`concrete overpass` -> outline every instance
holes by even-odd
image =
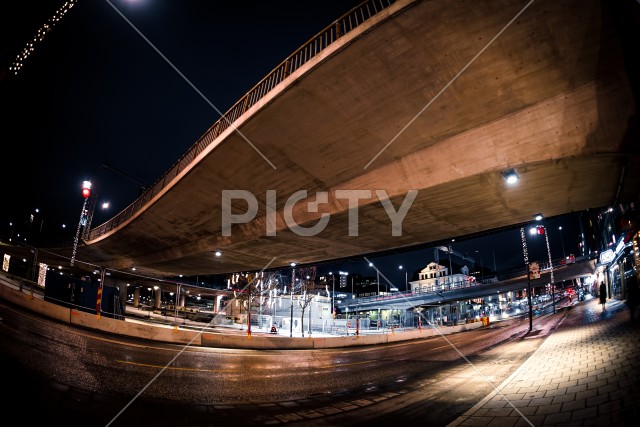
[[[393,2],[370,1],[328,26],[326,30],[289,57],[214,124],[172,168],[130,206],[108,222],[92,228],[77,251],[77,258],[116,269],[132,269],[153,276],[200,275],[283,267],[294,261],[304,264],[443,240],[527,222],[538,212],[548,217],[638,199],[638,144],[632,145],[631,119],[636,112],[632,86],[624,66],[621,31],[607,2],[570,0],[564,1],[483,0],[471,2],[401,0]],[[241,190],[256,197],[257,213],[251,221],[232,225],[230,235],[223,235],[223,190]],[[410,189],[418,192],[402,223],[402,236],[392,236],[392,223],[376,192],[383,190],[397,210]],[[314,226],[324,213],[331,215],[324,231],[308,236],[297,235],[286,223],[288,213],[300,226]],[[240,215],[249,209],[249,202],[234,198],[229,213]],[[289,213],[285,202],[300,189],[308,192]],[[513,168],[520,178],[518,185],[508,187],[502,173]],[[348,200],[344,190],[371,191],[370,197]],[[320,191],[329,195],[314,213],[308,207]],[[617,5],[637,12],[637,3],[628,0]],[[349,224],[350,212],[357,221],[357,234]],[[71,256],[71,248],[61,248],[59,253]]]
[[[478,284],[467,287],[459,287],[438,292],[413,293],[409,292],[394,293],[387,295],[342,300],[338,306],[341,312],[355,313],[357,311],[365,311],[373,309],[386,309],[391,308],[401,310],[409,310],[419,306],[443,304],[474,299],[511,291],[526,290],[529,284],[523,267],[523,275],[486,284]],[[596,266],[596,261],[584,258],[571,265],[554,266],[554,282],[556,287],[564,281],[571,281],[578,278],[583,278],[592,274]],[[551,282],[551,271],[547,269],[542,271],[539,278],[531,280],[530,284],[532,289],[545,286]]]

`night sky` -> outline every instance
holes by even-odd
[[[360,2],[353,0],[310,2],[291,1],[247,2],[144,0],[79,0],[37,46],[16,76],[7,71],[16,56],[65,1],[25,1],[4,4],[0,26],[2,30],[0,99],[2,103],[3,166],[3,201],[2,220],[26,217],[35,207],[41,210],[45,231],[63,224],[77,224],[82,205],[81,188],[83,180],[90,179],[99,186],[100,201],[109,201],[111,215],[121,211],[139,195],[140,184],[150,185],[172,166],[220,116],[173,68],[163,57],[170,61],[219,111],[224,112],[297,48]],[[97,210],[93,225],[97,225],[109,217]]]
[[[452,250],[476,261],[475,265],[469,261],[460,259],[458,255],[451,255],[451,261],[454,272],[459,272],[459,266],[467,265],[472,272],[484,270],[486,278],[491,277],[496,270],[501,274],[521,270],[524,275],[525,269],[523,250],[519,226],[501,231],[490,231],[485,235],[453,240],[448,243]],[[369,261],[380,268],[381,272],[400,290],[404,290],[405,280],[417,280],[417,272],[434,260],[434,245],[424,244],[406,250],[355,258],[343,262],[322,264],[318,268],[319,274],[340,270],[372,277],[376,276],[375,268],[369,267]],[[528,232],[536,224],[544,224],[548,234],[551,256],[554,261],[571,254],[580,255],[581,230],[579,224],[579,212],[546,219],[539,223],[534,221],[524,226],[525,230],[529,260],[543,262],[549,259],[544,235],[533,235]],[[439,251],[439,263],[449,269],[449,254]],[[381,277],[381,283],[386,283],[385,279]],[[477,278],[482,279],[481,274],[477,274]],[[405,270],[408,274],[405,278]],[[399,269],[400,264],[403,268]]]
[[[224,112],[291,53],[361,1],[320,1],[229,2],[184,0],[79,0],[37,45],[16,76],[7,69],[37,31],[65,1],[22,1],[4,3],[0,21],[0,101],[2,105],[2,201],[0,234],[7,235],[9,222],[22,223],[38,207],[41,232],[74,234],[82,207],[81,184],[86,178],[98,185],[99,203],[110,201],[109,212],[97,210],[92,225],[96,226],[123,209],[137,198],[141,185],[152,185],[220,116],[168,63],[167,59],[219,110]],[[476,257],[487,268],[493,271],[494,259],[499,269],[523,265],[519,229],[471,240],[451,242],[453,249]],[[422,248],[412,253],[400,252],[383,257],[370,257],[388,277],[404,287],[404,271],[397,268],[401,264],[411,275],[433,259],[433,248]],[[563,254],[558,225],[563,225],[564,253],[577,253],[579,231],[573,216],[547,222],[554,259]],[[320,272],[338,269],[376,275],[363,258],[319,267]],[[530,242],[532,258],[546,258],[542,237]]]

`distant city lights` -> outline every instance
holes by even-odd
[[[16,76],[23,66],[26,60],[35,49],[37,45],[43,41],[47,33],[49,33],[53,28],[66,14],[76,4],[78,0],[68,0],[56,11],[52,17],[47,20],[38,30],[32,40],[28,42],[21,52],[17,56],[12,64],[9,68]]]

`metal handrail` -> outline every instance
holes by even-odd
[[[440,288],[441,284],[437,290],[434,285],[431,289],[424,290],[420,289],[390,293],[379,295],[361,297],[357,297],[337,305],[350,307],[373,302],[384,302],[415,297],[423,297],[450,291],[473,287],[481,287],[496,284],[494,283],[486,283],[476,280],[463,280],[444,284],[444,289]],[[500,274],[499,281],[504,281],[518,277],[526,277],[527,273],[524,266]],[[545,272],[552,271],[548,261],[540,261],[540,271]],[[553,269],[557,269],[565,266],[562,262],[564,258],[552,260]],[[579,257],[581,261],[585,257]]]
[[[367,0],[343,15],[303,45],[281,63],[241,98],[207,130],[189,150],[164,174],[125,209],[109,220],[90,231],[88,240],[93,240],[105,234],[133,216],[195,159],[198,155],[247,111],[290,75],[341,37],[350,32],[378,13],[394,4],[397,0]]]

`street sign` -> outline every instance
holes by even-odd
[[[531,280],[540,278],[540,268],[538,262],[533,261],[529,265],[529,276]]]

